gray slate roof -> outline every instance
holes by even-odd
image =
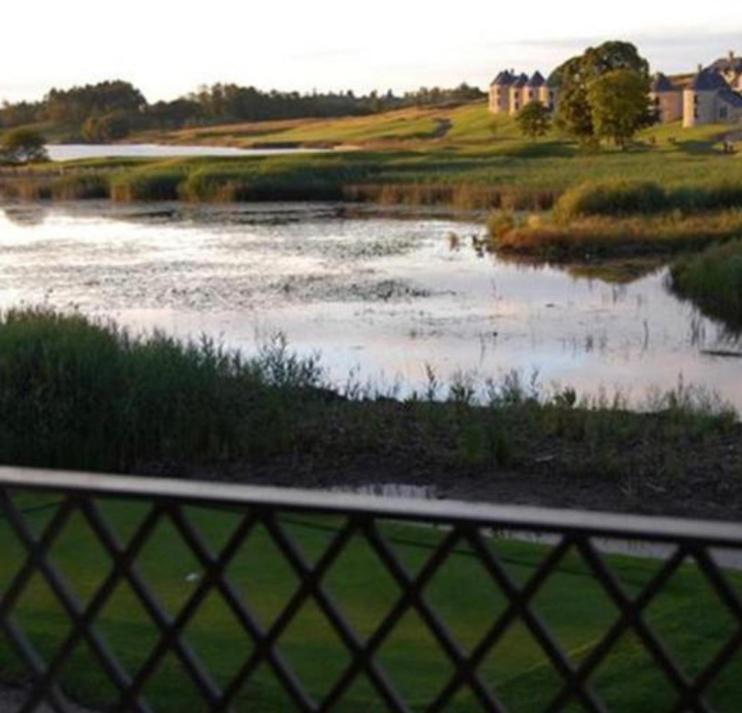
[[[694,78],[690,88],[695,91],[714,91],[728,89],[729,86],[723,77],[717,70],[707,69],[698,73]]]
[[[718,97],[735,108],[742,108],[742,95],[730,89],[728,89],[721,92]]]
[[[517,88],[522,88],[527,86],[529,79],[527,75],[523,73],[514,82],[513,86]]]
[[[546,84],[546,80],[540,72],[536,71],[526,84],[527,87],[532,88],[540,88]]]
[[[651,84],[651,92],[656,93],[675,91],[678,91],[678,89],[667,76],[661,73],[657,73],[654,77]]]
[[[490,86],[508,86],[512,84],[515,80],[515,78],[510,72],[506,70],[499,73],[492,82]]]
[[[716,61],[708,68],[710,69],[722,72],[733,71],[742,73],[742,57],[736,57],[733,59],[726,57]]]

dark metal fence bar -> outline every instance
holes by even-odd
[[[25,699],[19,711],[76,711],[64,674],[70,655],[83,643],[117,694],[116,711],[151,713],[163,707],[148,700],[147,690],[166,658],[176,659],[200,698],[194,710],[226,711],[253,710],[241,697],[262,667],[270,670],[295,710],[311,712],[340,710],[357,680],[365,678],[386,711],[446,711],[460,694],[469,694],[470,710],[513,711],[483,671],[483,664],[515,623],[522,625],[543,653],[544,661],[556,674],[560,683],[543,710],[560,711],[570,708],[598,712],[613,710],[592,682],[623,636],[634,635],[675,696],[669,711],[714,711],[708,692],[729,666],[742,663],[742,605],[739,588],[713,555],[719,551],[738,553],[742,569],[742,524],[432,501],[389,499],[301,490],[0,467],[0,552],[10,536],[23,550],[22,564],[0,578],[0,630],[26,668],[20,683]],[[717,652],[691,675],[648,622],[647,612],[689,563],[694,576],[704,581],[731,622],[716,644]],[[568,555],[576,556],[616,611],[616,617],[578,661],[566,653],[534,603]],[[465,648],[427,597],[431,583],[462,547],[481,565],[482,573],[505,600],[505,609],[483,628],[478,643]],[[369,636],[360,636],[326,586],[328,577],[356,539],[369,548],[399,592]],[[450,668],[451,673],[430,682],[430,701],[421,708],[398,690],[381,661],[380,653],[408,614],[415,614]],[[230,567],[241,558],[241,549],[258,527],[299,584],[270,624],[262,622],[230,577]],[[281,639],[308,603],[316,606],[328,631],[333,632],[349,661],[318,696],[281,651]],[[169,526],[200,568],[200,577],[174,613],[166,609],[137,562],[160,526]],[[217,596],[252,646],[226,683],[214,674],[184,634],[213,596]],[[135,667],[123,665],[100,631],[100,620],[118,587],[127,585],[150,622],[155,642]],[[110,567],[92,595],[84,602],[55,561],[54,549],[73,517],[81,517],[92,540],[110,560]],[[42,653],[16,615],[32,579],[41,577],[69,622],[69,630],[55,651]],[[599,546],[606,539],[662,545],[670,551],[658,560],[657,571],[633,594],[628,593]],[[498,533],[550,535],[548,551],[522,584],[513,577],[498,551]],[[425,527],[440,534],[415,573],[409,570],[385,530],[391,522]],[[329,542],[315,562],[308,559],[281,519],[288,515],[330,516],[341,524],[327,528]],[[238,524],[215,551],[184,509],[191,507],[234,515]],[[100,506],[107,500],[143,502],[149,510],[124,543]],[[49,493],[56,499],[44,528],[32,527],[16,499],[17,493]],[[742,681],[738,706],[742,711]]]

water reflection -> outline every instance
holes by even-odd
[[[258,206],[119,205],[90,203],[46,206],[6,206],[0,216],[0,306],[44,302],[65,310],[75,305],[88,314],[111,316],[137,329],[159,327],[182,337],[204,333],[247,351],[255,349],[255,334],[282,330],[298,351],[320,350],[331,377],[344,384],[351,369],[377,384],[399,384],[399,392],[425,388],[427,364],[445,384],[457,374],[473,372],[496,379],[516,368],[526,375],[536,370],[546,385],[556,382],[590,393],[619,388],[638,401],[650,387],[674,388],[681,374],[685,383],[706,386],[742,408],[741,361],[722,354],[741,350],[738,339],[666,290],[665,269],[654,266],[628,281],[626,266],[602,278],[567,266],[519,262],[487,254],[480,260],[470,238],[484,233],[479,223],[462,223],[443,218],[398,220],[336,205],[263,204]]]
[[[13,207],[7,207],[3,209],[3,214],[7,221],[19,226],[37,226],[42,224],[46,217],[46,209],[37,205],[30,204],[28,205],[21,205]]]

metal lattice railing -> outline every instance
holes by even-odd
[[[742,710],[742,525],[380,498],[217,484],[0,468],[0,711],[5,697],[24,713],[37,710],[200,711],[264,710],[335,711],[675,710],[682,711]]]

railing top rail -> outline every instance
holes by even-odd
[[[688,519],[516,506],[487,505],[455,501],[392,498],[304,489],[268,487],[212,482],[35,469],[15,467],[0,467],[0,488],[13,488],[156,500],[177,500],[195,505],[245,506],[342,515],[368,515],[377,518],[444,523],[468,523],[476,526],[540,532],[581,533],[597,536],[665,542],[702,542],[709,546],[742,547],[742,523],[693,520]]]

